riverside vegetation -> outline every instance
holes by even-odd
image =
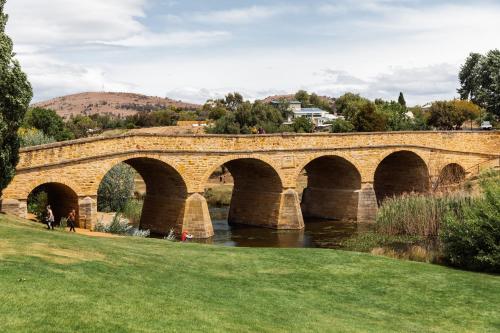
[[[443,263],[467,269],[495,272],[500,272],[500,171],[490,171],[481,175],[479,179],[479,193],[473,194],[466,190],[450,193],[440,194],[436,193],[405,195],[388,199],[384,201],[377,215],[374,231],[362,234],[346,241],[345,247],[352,250],[365,251],[416,260]],[[398,252],[398,248],[404,250]]]

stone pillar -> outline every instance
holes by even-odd
[[[190,233],[195,238],[200,238],[200,239],[213,237],[214,233],[206,199],[199,193],[194,193],[188,197],[186,201],[185,208],[184,216],[182,226],[182,231],[186,231]]]
[[[279,229],[292,229],[299,230],[304,228],[304,222],[300,205],[299,197],[297,192],[293,189],[288,189],[282,193],[281,197],[281,201],[278,224],[277,227]]]
[[[373,183],[363,183],[360,191],[359,192],[359,199],[358,206],[357,221],[363,223],[372,223],[375,221],[377,210],[378,212],[378,207],[376,195],[373,187]]]
[[[241,190],[235,190],[232,197],[228,220],[229,224],[242,224],[275,229],[302,229],[304,224],[299,202],[298,195],[295,190],[291,189],[283,192],[268,192],[262,191],[258,192]]]
[[[301,206],[304,216],[309,217],[333,220],[356,220],[359,200],[359,194],[357,190],[349,189],[338,189],[322,188],[308,187],[304,189]]]
[[[78,227],[90,230],[94,230],[95,226],[97,222],[97,204],[96,200],[90,197],[86,197],[79,200],[78,223]]]
[[[27,205],[26,201],[22,200],[10,199],[0,199],[0,211],[3,213],[12,215],[17,216],[21,218],[27,218]]]

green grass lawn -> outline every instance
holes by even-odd
[[[98,238],[44,230],[43,226],[0,215],[0,332],[386,332],[500,332],[500,277],[461,271],[439,266],[334,250],[229,248],[191,244],[177,244],[161,240],[126,238]]]

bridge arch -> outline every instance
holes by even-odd
[[[135,155],[113,161],[103,172],[99,177],[100,181],[97,182],[97,188],[101,184],[105,176],[112,168],[121,163],[129,165],[141,176],[145,183],[146,187],[146,194],[144,200],[140,223],[140,228],[149,230],[153,233],[164,234],[169,232],[170,228],[181,230],[183,222],[185,204],[188,197],[188,190],[186,182],[179,171],[174,167],[161,159],[148,156]]]
[[[399,150],[391,153],[384,157],[376,168],[374,178],[374,188],[377,200],[379,205],[385,198],[413,192],[425,192],[429,190],[430,180],[428,167],[423,158],[413,151],[405,150]]]
[[[71,210],[75,209],[76,213],[76,220],[79,224],[79,201],[77,193],[69,186],[60,182],[44,182],[33,188],[27,197],[28,206],[36,200],[36,196],[43,192],[47,194],[47,200],[46,204],[50,205],[54,215],[54,219],[56,224],[60,223],[61,218],[67,217]],[[45,207],[39,207],[39,209],[45,209]]]
[[[270,162],[257,158],[239,155],[241,156],[234,156],[220,160],[217,165],[210,169],[210,174],[204,178],[204,185],[208,184],[210,176],[219,168],[223,167],[228,170],[234,182],[229,209],[228,222],[231,224],[242,224],[269,227],[276,227],[279,220],[281,197],[283,190],[283,183],[280,174]]]
[[[444,189],[448,187],[460,184],[466,177],[466,173],[465,168],[458,163],[449,163],[442,168],[439,173],[435,186],[436,189]]]
[[[316,157],[303,166],[300,172],[304,171],[307,177],[307,181],[302,196],[301,206],[304,217],[312,217],[330,219],[342,219],[357,220],[359,193],[362,182],[362,177],[358,167],[352,162],[343,156],[335,155],[323,155]]]

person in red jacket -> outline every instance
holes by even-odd
[[[192,239],[193,237],[192,235],[187,232],[189,231],[183,231],[182,235],[181,236],[181,241],[184,242],[189,239]]]

